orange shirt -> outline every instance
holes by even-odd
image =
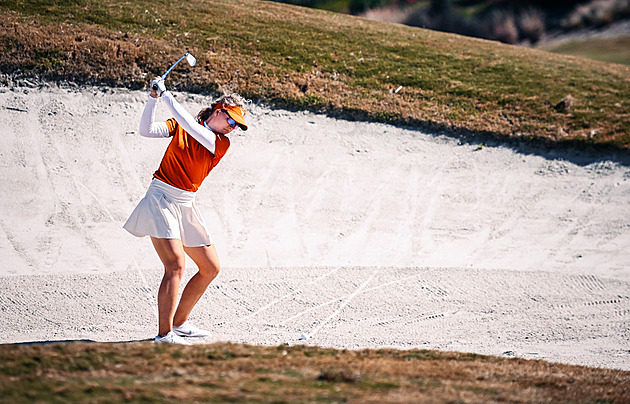
[[[219,162],[229,149],[230,143],[229,139],[223,135],[217,135],[214,155],[180,127],[174,118],[166,120],[172,139],[165,153],[158,170],[154,173],[154,177],[175,187],[187,191],[196,192],[203,181],[211,171]]]

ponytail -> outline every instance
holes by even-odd
[[[213,107],[209,107],[203,109],[198,113],[196,118],[198,123],[202,123],[206,121],[209,118],[213,111]]]

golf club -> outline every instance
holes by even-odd
[[[161,77],[163,81],[166,77],[177,64],[185,58],[188,63],[191,67],[195,66],[196,62],[196,58],[189,53],[185,53],[182,57],[175,62]],[[160,94],[166,90],[163,82],[157,81],[152,81],[152,88]]]

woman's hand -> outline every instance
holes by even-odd
[[[160,77],[158,76],[153,78],[151,82],[150,89],[151,91],[150,96],[154,98],[159,98],[166,89],[165,85],[164,84],[164,80]]]

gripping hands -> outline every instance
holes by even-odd
[[[156,96],[159,97],[166,91],[166,89],[164,81],[161,77],[156,77],[152,80],[151,85],[152,93],[155,92]]]

